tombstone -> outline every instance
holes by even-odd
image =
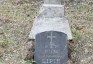
[[[35,39],[35,50],[34,59],[36,62],[36,64],[67,64],[68,58],[67,44],[67,40],[71,40],[72,39],[72,35],[69,24],[67,17],[65,15],[64,5],[61,5],[61,0],[44,0],[44,4],[40,7],[40,10],[38,16],[36,18],[29,36],[29,39]]]
[[[56,31],[62,32],[66,34],[67,34],[68,41],[69,40],[73,39],[72,38],[72,34],[70,29],[69,22],[66,16],[65,17],[65,12],[64,5],[61,5],[61,0],[44,0],[44,4],[40,7],[40,10],[38,15],[35,20],[33,24],[33,26],[30,33],[29,38],[30,39],[35,39],[35,35],[42,32],[49,31],[53,31],[51,30]]]
[[[68,58],[67,43],[67,35],[65,33],[54,31],[45,31],[47,32],[43,32],[36,35],[36,37],[35,50],[34,59],[36,63],[34,64],[67,64]]]

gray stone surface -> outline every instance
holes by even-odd
[[[35,21],[33,24],[33,26],[29,36],[29,39],[35,39],[35,35],[41,32],[49,31],[53,30],[51,31],[55,31],[64,32],[66,35],[67,33],[68,40],[71,39],[72,39],[72,35],[69,25],[68,19],[66,18],[64,12],[65,14],[64,9],[64,5],[52,4],[43,4],[41,8],[40,7],[40,12]]]
[[[64,15],[64,5],[51,5],[47,4],[49,5],[45,4],[40,8],[40,12],[38,16],[38,17],[43,18],[48,18],[61,17],[61,19]]]
[[[36,35],[35,51],[35,53],[34,58],[36,62],[36,64],[67,64],[68,59],[68,55],[67,52],[68,54],[67,47],[67,35],[65,33],[54,31],[47,31],[49,32],[44,32]]]
[[[1,8],[4,3],[2,0],[0,0],[0,6]]]
[[[41,32],[50,31],[54,31],[65,32],[63,33],[67,34],[68,39],[72,39],[72,35],[71,32],[68,21],[66,18],[37,18],[35,22],[34,23],[33,28],[32,26],[32,31],[30,33],[29,38],[34,39],[35,39],[35,35]]]
[[[61,4],[61,0],[44,0],[44,4]]]

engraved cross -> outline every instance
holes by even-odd
[[[51,41],[50,42],[50,48],[53,48],[53,38],[57,37],[55,35],[54,37],[52,31],[50,36],[47,36],[48,39],[49,37]]]

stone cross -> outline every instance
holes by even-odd
[[[53,38],[57,37],[55,36],[53,36],[52,31],[50,36],[47,36],[47,38],[50,38],[50,47],[52,50],[53,46]]]

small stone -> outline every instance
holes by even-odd
[[[34,49],[35,51],[34,46],[34,41],[30,41],[29,43],[28,41],[29,47],[27,50],[27,52],[24,60],[32,60],[34,56]]]
[[[3,56],[3,52],[0,51],[0,57],[2,57]]]
[[[3,30],[4,29],[0,27],[0,35],[4,34]]]
[[[32,60],[34,55],[34,52],[32,50],[28,50],[27,54],[24,60]]]

